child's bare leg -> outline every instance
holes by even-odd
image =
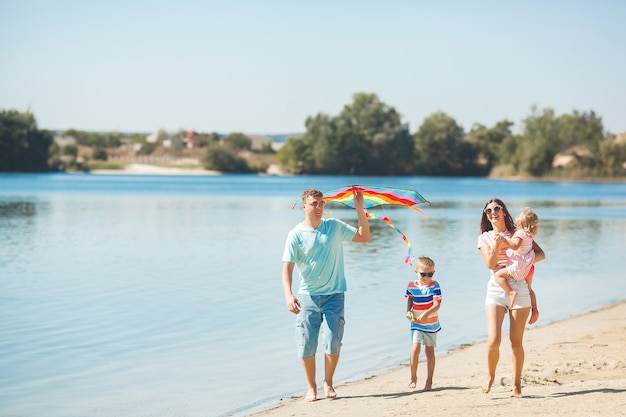
[[[410,367],[411,379],[408,388],[412,389],[416,389],[417,379],[417,373],[418,363],[421,347],[420,343],[413,343],[412,345],[410,357]]]
[[[425,353],[427,360],[427,379],[423,391],[430,391],[432,388],[433,378],[435,366],[435,346],[425,346]]]
[[[506,279],[510,277],[505,267],[495,273],[495,279],[498,284],[503,290],[509,294],[510,302],[511,309],[514,305],[518,294],[509,285]]]

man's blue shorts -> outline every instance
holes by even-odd
[[[298,356],[302,359],[310,358],[315,356],[320,329],[322,329],[322,343],[327,354],[335,354],[340,352],[344,330],[345,319],[344,318],[344,310],[345,300],[344,293],[338,293],[329,295],[316,295],[298,294],[298,299],[300,302],[301,310],[296,319],[296,330],[295,334],[298,350]]]

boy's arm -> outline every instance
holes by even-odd
[[[413,297],[409,296],[407,296],[407,300],[406,315],[407,319],[411,320],[415,319],[414,318],[412,310],[413,301]]]
[[[428,317],[437,312],[440,308],[441,301],[437,299],[434,299],[433,302],[432,306],[428,309],[421,312],[418,318],[418,321]]]

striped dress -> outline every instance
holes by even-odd
[[[427,310],[433,305],[433,301],[437,300],[441,302],[442,298],[440,286],[436,281],[432,280],[428,286],[419,286],[416,281],[409,282],[405,296],[412,299],[412,308],[415,314],[416,313]],[[435,333],[441,330],[437,312],[434,313],[434,314],[419,322],[411,321],[411,330],[417,330],[428,333]]]

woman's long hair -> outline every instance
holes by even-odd
[[[480,225],[480,234],[493,229],[492,223],[488,220],[487,215],[485,212],[485,208],[491,203],[495,202],[499,205],[502,206],[502,210],[504,214],[505,225],[508,231],[511,232],[515,231],[516,227],[512,217],[509,213],[507,208],[503,201],[497,198],[492,198],[486,202],[483,208],[481,220]]]

